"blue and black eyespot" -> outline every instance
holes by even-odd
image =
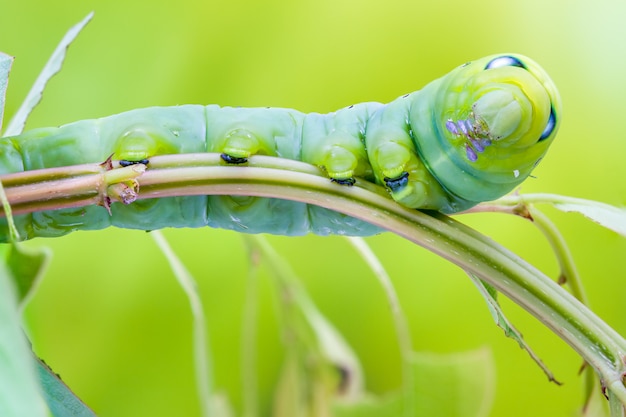
[[[556,126],[556,117],[554,109],[554,107],[551,107],[550,115],[547,124],[538,141],[539,142],[540,142],[548,138],[553,132]]]
[[[503,55],[495,58],[488,62],[485,67],[485,70],[504,67],[509,66],[513,66],[525,69],[528,69],[521,60],[515,57],[507,55]],[[551,107],[550,115],[547,124],[538,141],[538,143],[548,138],[553,132],[556,127],[557,122],[554,107]]]
[[[490,62],[485,65],[485,70],[510,66],[521,67],[519,68],[527,69],[523,62],[517,58],[512,56],[505,55],[494,58]]]

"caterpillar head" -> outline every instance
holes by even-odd
[[[435,97],[427,109],[421,108],[422,116],[412,109],[412,126],[425,122],[424,117],[428,118],[434,140],[420,140],[420,127],[416,133],[417,146],[432,173],[448,191],[463,200],[474,202],[493,200],[509,192],[524,180],[543,157],[556,134],[560,123],[561,101],[555,86],[545,71],[529,58],[520,55],[503,54],[488,57],[465,64],[429,86],[435,90]]]

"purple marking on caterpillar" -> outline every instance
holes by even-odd
[[[476,162],[478,158],[477,154],[476,153],[473,148],[466,144],[466,154],[470,162]]]
[[[475,139],[470,139],[470,142],[475,150],[480,153],[484,152],[484,148],[481,142]]]
[[[459,128],[463,134],[464,135],[467,137],[469,136],[468,130],[468,126],[464,123],[465,121],[463,120],[461,120],[457,122],[458,129]]]
[[[465,128],[466,128],[468,132],[468,136],[476,135],[476,129],[474,129],[474,126],[469,120],[465,119],[466,120],[461,120],[461,123],[465,124]]]
[[[448,131],[457,136],[464,136],[466,140],[465,146],[466,150],[466,154],[469,161],[474,162],[478,159],[478,153],[484,152],[485,148],[491,145],[492,141],[488,136],[488,132],[483,131],[480,125],[474,125],[470,119],[466,119],[455,121],[448,119],[445,124]]]
[[[459,135],[459,132],[455,123],[450,119],[448,119],[445,124],[446,128],[453,134],[455,135]]]

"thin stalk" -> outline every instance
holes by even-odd
[[[626,404],[626,391],[622,379],[625,367],[623,361],[626,350],[626,341],[591,311],[548,277],[513,253],[472,229],[440,213],[411,210],[401,206],[391,199],[381,187],[362,181],[351,187],[342,187],[332,183],[321,172],[306,164],[289,161],[289,167],[281,168],[283,159],[257,156],[250,158],[250,166],[223,166],[219,161],[219,155],[208,154],[196,155],[191,156],[183,155],[155,157],[151,159],[149,169],[137,178],[140,188],[139,198],[156,198],[180,195],[245,195],[280,198],[312,204],[338,211],[363,220],[395,233],[441,256],[482,279],[528,311],[564,340],[588,362],[601,376],[603,383],[621,402]]]
[[[198,395],[203,417],[209,417],[218,415],[213,405],[213,386],[212,379],[213,371],[211,363],[209,359],[210,355],[209,349],[208,334],[206,330],[206,321],[201,299],[198,292],[196,282],[175,253],[174,253],[169,244],[162,234],[158,230],[151,233],[150,234],[169,262],[175,276],[178,282],[188,299],[191,309],[193,321],[193,329],[192,333],[194,362],[196,379],[196,384]]]
[[[15,242],[20,240],[20,236],[18,232],[12,219],[12,213],[11,206],[8,199],[1,181],[0,182],[0,201],[2,208],[8,219],[8,229],[10,240]]]
[[[553,249],[560,267],[561,275],[559,278],[559,283],[567,283],[573,295],[584,304],[588,306],[588,300],[581,279],[570,251],[563,237],[559,231],[549,218],[540,211],[533,207],[527,207],[533,219],[533,222],[544,235]]]
[[[248,269],[248,277],[247,281],[243,315],[241,353],[242,357],[243,405],[243,417],[257,417],[259,412],[258,387],[257,350],[257,342],[258,326],[257,321],[258,313],[259,279],[258,275],[259,267],[259,256],[258,251],[244,240],[247,245],[250,261],[250,266]]]
[[[574,296],[584,304],[589,305],[583,284],[570,251],[562,235],[552,221],[540,211],[531,206],[526,206],[532,218],[533,223],[544,235],[551,246],[559,264],[560,270],[560,276],[558,282],[561,284],[566,283]],[[584,366],[584,384],[585,398],[584,403],[586,404],[590,401],[593,391],[596,386],[596,377],[593,371],[590,367]]]
[[[369,266],[383,289],[389,304],[396,333],[397,341],[400,349],[402,368],[403,389],[405,393],[404,398],[404,415],[409,416],[414,416],[414,402],[410,400],[415,392],[415,383],[414,374],[412,370],[412,360],[413,352],[409,327],[407,319],[402,310],[397,293],[389,276],[378,258],[363,238],[357,237],[347,237],[348,240],[357,251],[362,258]]]
[[[473,212],[499,212],[521,216],[531,221],[543,234],[552,248],[560,268],[559,284],[567,284],[574,296],[584,304],[588,306],[588,300],[581,279],[570,251],[561,233],[551,220],[534,206],[531,202],[538,203],[554,203],[597,204],[596,202],[550,194],[534,194],[530,195],[520,195],[506,196],[494,202],[482,204],[468,211]],[[584,378],[585,404],[589,402],[596,385],[596,377],[592,368],[583,365]]]

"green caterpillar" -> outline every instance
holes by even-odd
[[[123,165],[149,162],[154,155],[202,152],[220,152],[225,164],[246,164],[248,156],[260,154],[304,161],[322,167],[337,187],[353,185],[355,176],[384,185],[397,202],[410,208],[438,210],[445,213],[454,213],[506,194],[522,182],[543,157],[557,133],[562,105],[556,88],[546,73],[533,61],[521,55],[506,54],[491,56],[464,64],[418,91],[401,97],[387,104],[363,103],[347,107],[330,114],[305,114],[290,109],[268,108],[239,108],[193,105],[135,110],[101,119],[80,121],[57,128],[36,129],[19,136],[0,139],[0,175],[36,169],[103,161],[111,155]],[[16,224],[23,237],[58,236],[77,230],[100,229],[111,225],[148,230],[165,227],[191,227],[212,226],[247,232],[298,235],[307,233],[365,235],[381,232],[378,228],[341,214],[305,204],[273,199],[220,196],[192,196],[142,200],[126,206],[114,203],[111,216],[103,207],[55,210],[15,216]],[[0,240],[7,240],[6,219],[0,220]]]

